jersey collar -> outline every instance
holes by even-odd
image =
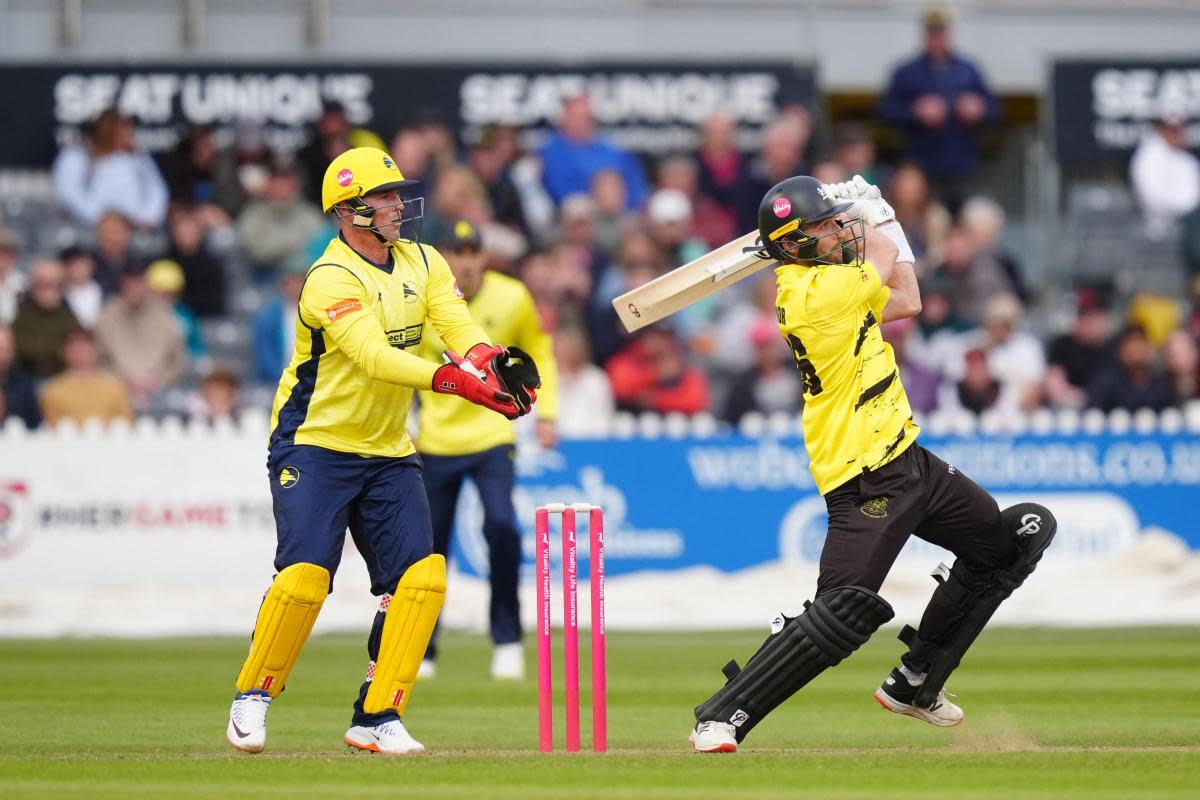
[[[382,263],[375,262],[367,258],[352,247],[339,232],[338,237],[344,245],[360,259],[364,262],[388,274],[392,273],[395,267],[393,248],[389,245],[387,252],[387,259]]]

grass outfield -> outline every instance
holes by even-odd
[[[1200,794],[1200,635],[1196,629],[1102,630],[999,630],[986,633],[951,684],[968,716],[960,729],[940,729],[881,711],[871,696],[902,647],[887,630],[837,669],[826,673],[757,728],[740,754],[703,756],[689,752],[690,709],[719,685],[719,667],[732,655],[743,661],[762,640],[759,632],[699,634],[613,634],[609,636],[610,754],[537,754],[536,683],[496,685],[485,677],[491,650],[479,637],[452,634],[445,642],[437,680],[418,686],[406,723],[433,754],[399,759],[350,752],[340,743],[366,654],[362,637],[318,637],[310,642],[291,678],[289,691],[271,711],[267,754],[252,757],[233,752],[223,739],[232,680],[248,643],[242,639],[0,641],[0,798],[271,798],[275,800],[330,798],[556,798],[561,796],[620,798],[1005,798],[1197,798]],[[584,693],[584,743],[590,742],[590,698]]]

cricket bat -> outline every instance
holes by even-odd
[[[613,305],[626,330],[632,332],[661,320],[681,309],[713,293],[738,282],[766,268],[777,266],[779,262],[773,259],[760,257],[761,247],[758,231],[753,231],[614,299]]]

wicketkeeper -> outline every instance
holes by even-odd
[[[762,199],[757,219],[766,256],[783,262],[776,270],[778,327],[790,346],[804,385],[803,429],[814,479],[827,504],[829,520],[815,598],[798,617],[777,616],[770,636],[742,668],[732,661],[723,668],[727,683],[695,710],[696,724],[689,739],[700,752],[733,752],[756,723],[823,671],[845,659],[895,614],[877,591],[911,534],[955,553],[954,565],[934,572],[939,583],[917,628],[905,627],[899,637],[909,648],[874,695],[885,709],[943,727],[960,724],[964,711],[945,697],[944,683],[1002,601],[1027,578],[1056,532],[1056,518],[1042,506],[1025,502],[1001,511],[992,497],[972,480],[916,443],[918,434],[891,347],[882,339],[879,323],[916,315],[921,308],[912,252],[890,206],[861,178],[826,186],[809,176],[780,181]]]

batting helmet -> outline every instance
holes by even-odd
[[[327,214],[340,205],[348,206],[348,213],[339,212],[339,218],[348,218],[354,226],[372,231],[381,238],[390,239],[397,236],[384,237],[373,223],[373,216],[382,207],[369,205],[362,198],[367,195],[410,189],[418,185],[419,181],[405,179],[392,158],[384,151],[371,147],[358,147],[346,151],[334,159],[327,168],[322,182],[322,206]],[[406,208],[402,222],[406,223],[421,219],[424,198],[412,197],[403,200],[404,204],[414,204],[414,214]]]
[[[842,251],[845,246],[852,243],[861,254],[860,244],[863,240],[860,220],[845,221],[843,228],[858,225],[858,231],[852,230],[852,238],[847,242],[836,232],[816,237],[802,230],[808,225],[832,218],[849,210],[853,203],[834,203],[818,180],[810,176],[795,176],[779,182],[768,191],[761,202],[758,213],[759,232],[766,252],[774,258],[784,262],[847,263]],[[822,244],[821,240],[830,238],[834,241]],[[837,260],[828,259],[836,253]]]

